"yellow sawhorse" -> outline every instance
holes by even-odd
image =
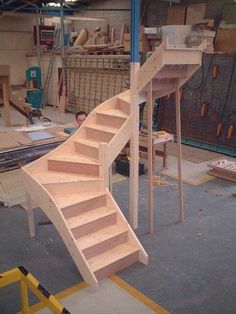
[[[42,303],[52,311],[52,313],[59,314],[70,314],[70,312],[51,294],[41,285],[37,279],[22,266],[0,274],[0,288],[11,284],[19,281],[20,285],[20,293],[22,308],[22,314],[30,314],[32,313],[30,309],[28,297],[28,288],[40,299]]]

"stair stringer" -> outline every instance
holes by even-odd
[[[133,230],[130,226],[128,222],[120,208],[113,197],[107,187],[106,190],[107,194],[107,198],[108,204],[117,210],[117,218],[125,224],[128,230],[129,241],[139,248],[139,261],[146,265],[148,264],[148,256],[146,252],[135,234]]]
[[[178,86],[181,87],[193,74],[202,64],[202,52],[203,46],[201,45],[196,48],[167,48],[166,43],[162,43],[140,68],[137,73],[137,91],[138,93],[142,92],[150,81],[167,65],[169,66],[174,65],[183,65],[187,66],[187,72],[186,77],[178,79]],[[163,92],[157,93],[156,97],[159,98],[174,92],[177,88],[171,88],[167,93]]]
[[[75,239],[60,210],[56,205],[52,197],[43,185],[36,181],[26,169],[22,168],[22,174],[24,178],[24,183],[28,193],[33,198],[48,217],[51,221],[60,235],[80,272],[85,281],[93,288],[96,289],[98,288],[98,281],[89,266],[84,255],[77,244]]]
[[[42,209],[52,222],[59,233],[81,274],[86,282],[94,288],[98,288],[98,281],[95,274],[90,267],[73,234],[60,208],[57,204],[52,192],[50,189],[55,185],[51,184],[47,185],[41,183],[35,174],[39,171],[48,171],[48,160],[52,159],[58,155],[68,153],[76,154],[80,152],[75,150],[75,141],[85,137],[86,125],[92,123],[96,123],[96,113],[103,112],[115,108],[119,108],[124,114],[124,121],[109,143],[100,142],[98,148],[106,147],[106,159],[99,158],[98,161],[101,166],[98,180],[103,180],[102,184],[104,188],[108,186],[102,172],[108,172],[108,168],[119,153],[131,137],[131,125],[132,117],[130,113],[130,102],[128,97],[126,101],[121,98],[125,95],[129,94],[129,90],[106,101],[95,108],[89,115],[86,120],[77,132],[70,137],[67,141],[51,152],[30,164],[22,168],[24,179],[24,183],[29,194],[37,203]],[[138,259],[146,265],[148,261],[147,254],[129,225],[122,212],[108,190],[106,188],[106,195],[110,206],[116,210],[118,220],[127,227],[128,233],[128,240],[138,249]]]
[[[131,136],[131,121],[132,117],[130,115],[113,138],[110,144],[108,144],[108,152],[107,167],[109,167],[114,160],[121,151],[128,141],[130,140]]]

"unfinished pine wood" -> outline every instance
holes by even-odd
[[[217,170],[209,170],[208,173],[209,175],[213,176],[229,181],[236,182],[236,178],[228,175],[226,174],[221,173],[216,171]]]
[[[148,264],[148,256],[122,212],[109,191],[109,170],[113,161],[128,141],[130,141],[131,154],[130,173],[130,222],[135,229],[138,225],[138,179],[139,133],[139,104],[146,100],[148,91],[148,103],[152,108],[153,84],[158,93],[164,95],[172,89],[176,90],[176,100],[177,118],[180,119],[179,88],[185,81],[200,65],[201,50],[197,49],[169,49],[163,44],[148,60],[140,69],[138,63],[132,65],[131,90],[122,93],[104,102],[93,110],[79,129],[65,142],[51,152],[23,168],[24,181],[27,191],[48,216],[60,234],[85,281],[94,288],[98,288],[98,280],[111,274],[138,261]],[[152,111],[149,107],[148,130],[151,135]],[[153,216],[151,210],[149,220],[151,233],[153,230]],[[181,135],[181,126],[178,119],[177,124],[178,141]],[[149,178],[152,171],[152,163],[149,157],[150,169]],[[150,209],[152,200],[152,192],[150,188]],[[181,149],[179,145],[179,161],[181,158]],[[177,64],[176,68],[174,61],[176,56]],[[183,218],[182,210],[179,215]],[[179,174],[182,169],[179,165]],[[153,142],[149,140],[149,145]]]
[[[148,200],[147,204],[148,212],[148,228],[150,233],[152,234],[153,232],[153,179],[152,181],[153,173],[153,153],[152,149],[153,149],[152,128],[152,122],[153,112],[152,107],[153,109],[152,88],[152,81],[150,81],[148,85],[147,97],[148,115]],[[155,150],[154,153],[155,155]]]
[[[9,85],[5,82],[2,83],[3,91],[3,96],[4,110],[4,114],[5,126],[9,127],[11,124],[10,117],[10,113],[9,96]]]
[[[116,246],[125,242],[127,242],[127,236],[128,230],[124,227],[117,224],[114,224],[84,236],[79,239],[79,245],[84,254],[85,254],[86,258],[90,258],[102,253],[110,249],[115,246]]]
[[[131,63],[131,93],[130,97],[131,111],[131,121],[130,125],[131,129],[130,150],[130,221],[131,225],[135,230],[138,226],[138,184],[139,162],[139,115],[138,97],[137,88],[137,74],[139,70],[139,63]]]
[[[33,208],[31,198],[28,192],[26,192],[26,202],[28,218],[29,226],[30,236],[31,238],[35,237],[35,226],[34,221]]]
[[[176,123],[177,143],[177,149],[178,169],[178,179],[179,199],[179,221],[182,222],[184,221],[184,209],[183,194],[183,190],[182,171],[182,156],[181,137],[181,118],[180,99],[180,92],[179,90],[180,88],[178,80],[176,83],[176,100],[175,98],[176,106]]]
[[[66,87],[63,83],[62,92],[62,94],[59,99],[59,103],[58,110],[59,113],[63,113],[65,112],[66,100]]]

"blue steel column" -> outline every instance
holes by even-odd
[[[130,57],[131,59],[131,63],[136,62],[134,63],[139,62],[139,38],[140,18],[140,0],[131,0],[131,53]]]

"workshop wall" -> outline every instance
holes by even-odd
[[[222,15],[222,11],[225,4],[234,2],[231,0],[203,0],[205,1],[199,0],[182,0],[182,4],[192,4],[203,3],[203,2],[208,4],[208,8],[207,15],[208,18],[216,19],[218,21],[221,19]]]
[[[25,71],[27,67],[27,60],[25,56],[25,53],[35,52],[35,49],[33,41],[33,32],[34,18],[27,18],[19,17],[13,16],[15,17],[5,17],[0,19],[0,64],[10,64],[10,78],[11,84],[15,85],[19,85],[24,83],[25,79]]]
[[[74,30],[79,31],[84,28],[86,28],[92,34],[96,26],[100,26],[102,31],[107,31],[107,25],[108,23],[111,31],[111,27],[115,29],[115,35],[116,39],[119,39],[121,27],[124,24],[130,25],[130,11],[106,11],[106,9],[130,9],[130,2],[126,0],[118,0],[120,1],[113,0],[108,1],[97,1],[89,5],[89,9],[101,9],[101,11],[85,11],[80,13],[80,16],[89,17],[98,17],[107,18],[107,21],[74,21]]]

